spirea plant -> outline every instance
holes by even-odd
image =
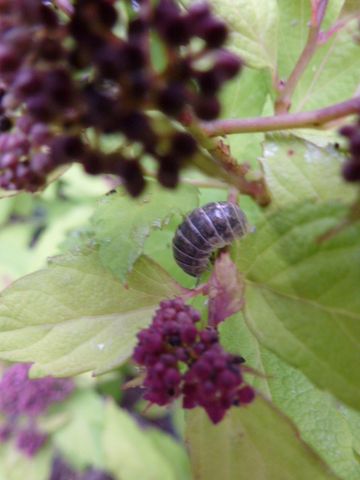
[[[192,480],[360,479],[360,294],[360,4],[351,0],[0,0],[0,287],[0,480],[13,480]]]

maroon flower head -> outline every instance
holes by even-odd
[[[133,358],[140,365],[144,366],[146,370],[144,385],[146,389],[144,396],[149,402],[167,406],[173,399],[183,396],[183,408],[189,409],[198,406],[204,408],[213,423],[217,423],[222,419],[229,408],[234,405],[242,405],[250,402],[254,397],[254,392],[252,388],[244,384],[239,365],[244,361],[241,357],[226,353],[220,345],[217,331],[213,328],[197,329],[196,324],[200,319],[200,314],[190,306],[185,305],[181,299],[161,302],[159,309],[155,313],[152,324],[138,334],[138,343],[134,351]]]
[[[168,134],[157,129],[155,119],[147,113],[158,109],[166,116],[179,119],[190,113],[202,120],[212,120],[220,115],[220,105],[217,95],[224,83],[232,78],[240,71],[241,63],[237,56],[223,47],[228,35],[228,29],[224,21],[217,18],[206,3],[196,3],[187,10],[180,8],[176,0],[125,2],[132,11],[130,15],[122,15],[120,3],[109,0],[80,0],[72,2],[73,7],[65,19],[53,3],[40,0],[0,0],[0,69],[2,84],[0,91],[0,132],[9,134],[0,141],[0,187],[9,190],[36,191],[45,186],[49,174],[61,165],[78,161],[89,174],[111,174],[119,176],[128,193],[135,197],[143,192],[146,185],[141,159],[150,156],[157,164],[157,176],[159,183],[168,188],[177,187],[181,170],[198,149],[197,141],[189,135],[167,142]],[[124,162],[108,164],[106,151],[101,151],[92,139],[83,134],[88,128],[94,129],[99,137],[109,134],[119,134],[119,154],[124,157]],[[165,54],[163,65],[156,65],[150,47],[154,33],[162,41]],[[19,134],[27,140],[27,149],[20,152],[14,144]],[[135,144],[136,159],[131,148],[120,148],[123,143]],[[15,154],[10,162],[2,157],[8,153]]]

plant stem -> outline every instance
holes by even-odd
[[[359,11],[351,13],[347,15],[341,16],[340,17],[327,31],[320,32],[319,35],[318,40],[318,44],[321,45],[325,43],[335,34],[343,28],[350,22],[356,19],[360,20],[360,8]]]
[[[281,114],[290,110],[291,102],[291,98],[300,79],[313,56],[318,46],[318,41],[321,25],[327,8],[328,0],[321,0],[318,2],[313,2],[311,24],[309,28],[307,41],[303,50],[293,70],[285,84],[285,85],[275,103],[275,110],[277,114]]]
[[[232,157],[229,146],[224,143],[221,139],[211,139],[206,131],[196,122],[192,121],[185,126],[200,145],[209,152],[213,160],[223,174],[225,181],[230,185],[234,186],[239,191],[244,194],[249,195],[261,206],[267,206],[270,202],[270,196],[263,178],[255,179],[252,180],[247,178],[250,170],[249,166],[245,164],[240,164]]]
[[[351,115],[355,114],[360,112],[360,96],[356,96],[349,100],[317,110],[290,114],[284,114],[267,117],[258,117],[242,119],[230,119],[218,120],[201,124],[203,131],[210,136],[220,136],[230,134],[263,132],[285,130],[299,128],[317,128],[331,121]]]

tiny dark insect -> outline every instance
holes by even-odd
[[[248,225],[245,215],[237,205],[229,202],[213,202],[192,211],[180,225],[177,230],[173,239],[173,253],[177,264],[188,274],[192,276],[197,277],[207,269],[211,255],[218,249],[230,244],[236,239],[244,235],[248,230]]]

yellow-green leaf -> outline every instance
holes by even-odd
[[[331,145],[320,147],[308,141],[287,134],[285,135],[269,135],[263,145],[262,163],[266,181],[272,196],[272,208],[286,207],[294,203],[303,202],[307,200],[318,201],[334,200],[349,204],[356,198],[357,190],[343,180],[341,173],[341,168],[345,159],[343,154],[339,152]]]
[[[99,244],[99,256],[104,265],[108,268],[123,281],[137,259],[142,253],[145,241],[153,229],[158,229],[167,224],[172,216],[176,213],[186,213],[198,205],[198,190],[194,186],[183,184],[174,191],[162,188],[154,183],[149,183],[147,190],[143,196],[135,200],[119,191],[104,197],[98,206],[92,218],[92,223],[96,240]]]
[[[289,420],[279,412],[265,399],[258,397],[253,403],[246,407],[238,408],[232,408],[221,423],[215,426],[211,423],[204,412],[199,409],[190,412],[187,416],[187,441],[193,468],[195,480],[216,480],[220,478],[224,480],[302,480],[306,479],[327,480],[336,479],[335,475],[330,471],[316,454],[299,438],[298,433]]]
[[[162,443],[155,440],[151,432],[141,428],[127,411],[118,409],[112,403],[108,403],[105,412],[105,421],[103,439],[107,468],[120,480],[190,480],[190,473],[185,453],[179,445],[177,446],[171,438],[167,437],[165,441],[172,446],[172,456],[169,458],[161,447]],[[173,454],[178,458],[174,461]],[[170,448],[166,448],[167,454]]]
[[[218,15],[224,19],[229,27],[231,32],[229,44],[245,61],[250,66],[256,68],[268,68],[275,72],[277,59],[277,42],[278,18],[279,14],[277,0],[210,0]]]
[[[40,376],[50,374],[60,376],[74,375],[78,373],[92,370],[96,373],[101,373],[121,364],[130,356],[136,340],[136,333],[150,322],[154,310],[162,299],[181,294],[181,288],[162,268],[146,257],[141,257],[136,264],[127,284],[123,287],[113,274],[103,267],[96,251],[88,252],[54,258],[47,269],[41,270],[20,279],[3,292],[0,298],[0,358],[21,362],[36,362],[31,371],[33,375]]]
[[[355,366],[360,364],[360,295],[354,294],[354,288],[360,284],[360,223],[352,225],[328,241],[319,243],[319,236],[340,223],[346,214],[346,209],[336,204],[325,204],[307,203],[282,210],[265,218],[262,224],[258,225],[255,233],[244,238],[237,250],[237,265],[246,278],[245,313],[248,325],[260,342],[290,364],[298,368],[317,386],[332,393],[345,403],[360,410],[360,370]]]

